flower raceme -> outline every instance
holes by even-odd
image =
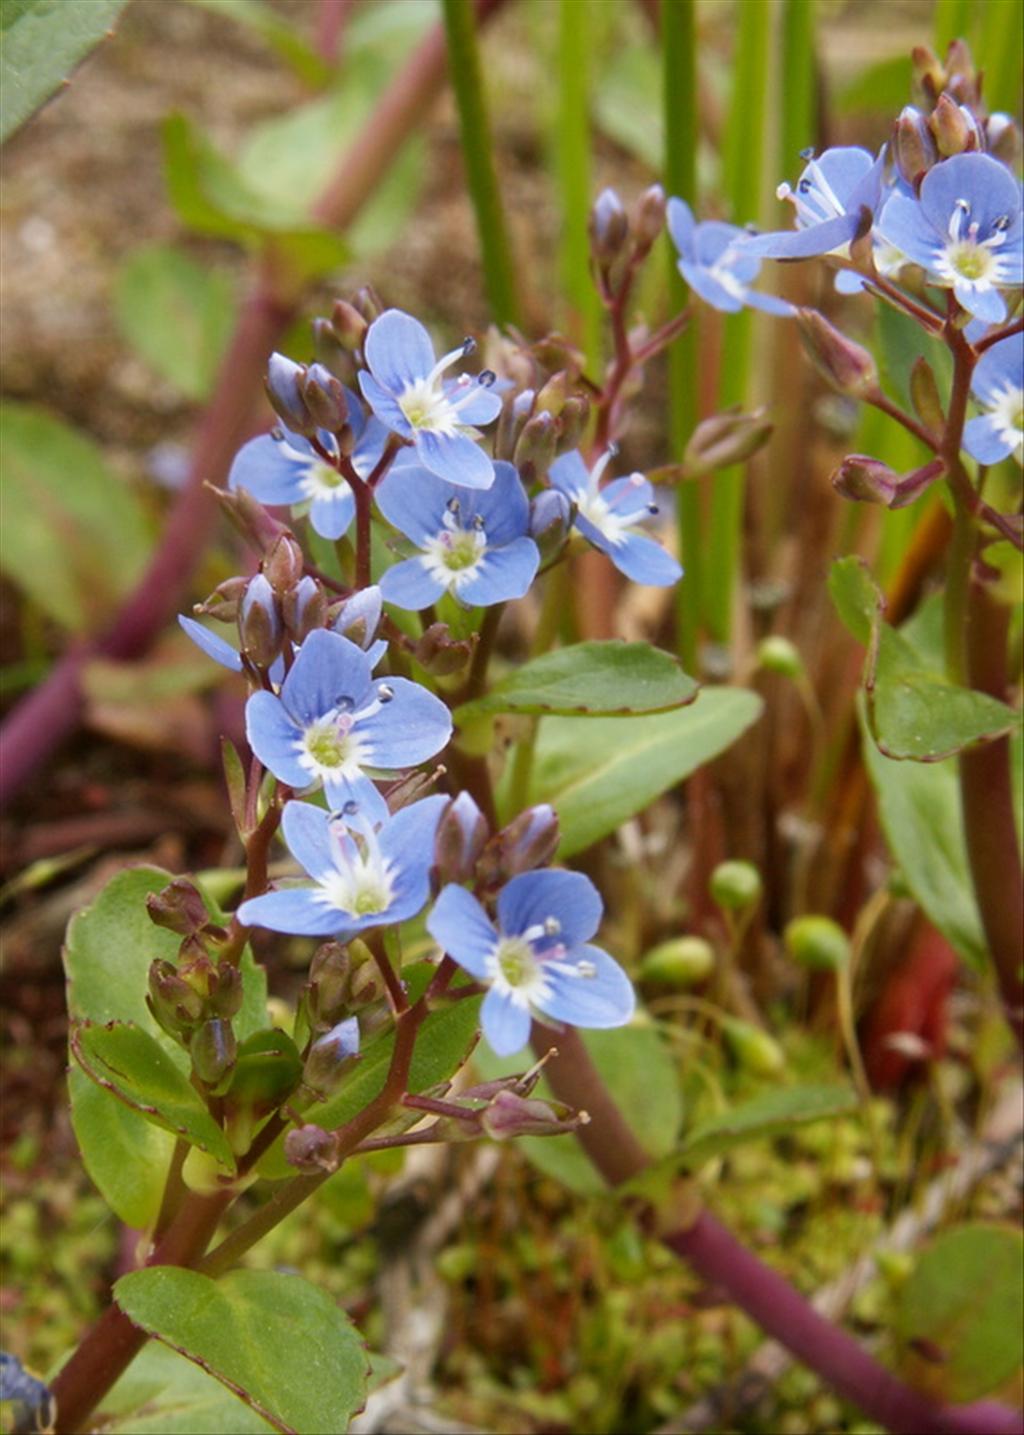
[[[497,1055],[510,1055],[527,1045],[532,1018],[587,1028],[613,1028],[629,1022],[635,1007],[635,994],[623,970],[605,951],[588,943],[600,924],[603,907],[595,886],[582,874],[558,870],[526,872],[509,880],[497,897],[497,923],[492,922],[478,900],[463,888],[452,884],[443,889],[427,920],[428,930],[443,949],[476,979],[489,987],[481,1008],[482,1031]]]
[[[747,242],[748,252],[760,258],[799,259],[839,252],[845,255],[848,246],[874,214],[882,196],[884,150],[874,159],[868,151],[858,147],[835,147],[816,157],[810,156],[795,188],[785,183],[779,186],[777,196],[794,204],[796,229],[753,236]]]
[[[671,586],[681,577],[682,571],[677,561],[656,542],[639,531],[639,525],[657,513],[652,485],[639,473],[615,480],[602,487],[601,479],[616,450],[609,447],[589,471],[579,450],[563,455],[552,464],[549,473],[551,483],[575,505],[574,525],[587,541],[606,554],[625,576],[636,582],[652,586]]]
[[[760,271],[761,261],[749,248],[749,234],[737,226],[717,221],[696,222],[689,206],[681,199],[673,198],[667,203],[668,229],[679,255],[678,267],[687,284],[708,304],[724,312],[737,312],[746,305],[779,315],[789,315],[794,312],[791,304],[775,296],[761,293],[750,287]]]

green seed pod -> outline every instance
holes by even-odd
[[[758,664],[762,669],[790,678],[800,677],[804,670],[802,659],[795,645],[782,635],[772,635],[763,639],[757,649]]]
[[[660,943],[645,955],[640,966],[640,979],[646,982],[673,989],[685,989],[704,981],[712,972],[715,962],[714,948],[703,937],[687,935]]]
[[[713,899],[723,910],[741,912],[751,909],[761,897],[762,883],[758,871],[751,863],[744,861],[727,861],[718,865],[711,875],[709,887]]]
[[[731,1051],[738,1064],[754,1074],[765,1076],[777,1076],[786,1068],[785,1056],[779,1044],[766,1032],[751,1024],[735,1018],[725,1018],[722,1023],[722,1030]]]
[[[787,924],[784,934],[784,943],[787,953],[801,965],[814,970],[838,970],[849,963],[851,947],[848,936],[836,922],[826,916],[809,915],[796,918]]]

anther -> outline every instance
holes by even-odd
[[[447,501],[445,506],[447,511],[455,516],[460,512],[461,506],[460,501],[454,497]]]
[[[467,356],[475,351],[476,347],[476,340],[471,336],[466,336],[462,342],[462,350],[463,356]]]
[[[276,442],[283,442],[285,438],[285,434],[284,429],[278,425],[271,430],[271,437]]]
[[[378,697],[381,703],[386,703],[391,701],[395,696],[393,688],[386,684],[382,683],[377,690]]]
[[[491,387],[497,381],[497,376],[495,372],[485,368],[478,376],[477,381],[480,386],[487,388]]]
[[[577,962],[577,971],[580,977],[587,978],[594,978],[597,974],[597,969],[595,963],[585,959]]]
[[[476,514],[473,519],[473,528],[481,532],[484,528],[484,520],[481,514]]]
[[[653,502],[646,505],[647,511],[651,516],[659,514],[659,506]]]
[[[360,805],[358,801],[354,799],[349,799],[343,804],[342,811],[342,815],[349,817],[355,816],[360,809]]]
[[[555,916],[549,916],[543,920],[543,927],[545,935],[550,936],[557,936],[562,930],[561,922]]]
[[[799,157],[806,162],[812,160],[815,154],[815,150],[813,146],[809,146],[799,150]]]
[[[1011,221],[1009,215],[1001,215],[992,222],[991,228],[996,232],[1002,233],[1009,229]]]
[[[349,696],[344,694],[340,694],[335,697],[334,704],[335,710],[342,713],[350,713],[354,707],[354,700]]]

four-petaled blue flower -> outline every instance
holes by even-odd
[[[750,287],[759,274],[761,260],[748,249],[749,234],[736,226],[718,221],[696,222],[689,206],[682,199],[672,198],[668,201],[667,214],[669,233],[680,255],[678,267],[688,285],[708,304],[725,312],[737,312],[746,305],[780,315],[792,315],[794,307],[783,299],[755,291]]]
[[[353,800],[374,820],[387,814],[386,803],[364,769],[404,769],[434,756],[447,744],[453,730],[449,711],[440,700],[417,683],[401,678],[373,679],[370,656],[347,639],[326,629],[317,629],[305,639],[277,695],[263,690],[250,696],[246,708],[247,733],[252,751],[277,778],[297,790],[322,782],[329,802],[338,808]]]
[[[631,580],[651,586],[669,586],[681,578],[682,570],[676,560],[656,542],[638,531],[638,525],[657,512],[651,484],[639,473],[612,481],[602,488],[599,481],[616,450],[609,448],[589,472],[579,450],[561,456],[549,467],[550,480],[576,507],[575,526],[590,543],[609,556],[617,568]]]
[[[292,935],[350,936],[375,926],[395,924],[415,916],[425,906],[430,894],[429,876],[438,821],[449,799],[437,794],[405,807],[393,816],[385,815],[379,825],[349,809],[333,816],[310,803],[292,801],[285,805],[282,824],[284,837],[293,855],[313,880],[313,884],[279,889],[243,902],[236,913],[242,923]]]
[[[405,609],[423,609],[448,591],[466,605],[489,605],[524,596],[539,567],[539,550],[529,534],[529,503],[515,467],[506,461],[494,463],[494,485],[481,492],[465,491],[454,497],[451,486],[418,465],[399,461],[376,490],[377,505],[386,518],[421,550],[421,554],[393,565],[380,579],[384,599]]]
[[[1013,454],[1018,463],[1024,464],[1024,334],[1017,333],[995,344],[983,354],[976,367],[972,383],[973,395],[985,412],[969,420],[964,428],[964,447],[981,464],[993,464]]]
[[[579,873],[553,870],[524,873],[510,880],[498,895],[496,927],[474,896],[457,885],[445,886],[426,922],[429,932],[447,953],[480,982],[490,985],[481,1008],[481,1023],[488,1042],[499,1056],[515,1053],[528,1043],[532,1017],[587,1028],[613,1028],[629,1022],[635,1007],[635,994],[623,970],[605,951],[588,943],[600,924],[603,909],[600,896],[590,880]]]
[[[976,317],[991,323],[1001,322],[1008,312],[1000,289],[1018,287],[1024,282],[1024,232],[1020,185],[1000,163],[989,156],[975,152],[956,155],[934,166],[924,178],[917,201],[897,191],[887,200],[876,227],[883,238],[903,252],[908,260],[924,268],[929,282],[952,290],[961,306]]]
[[[762,258],[797,259],[844,251],[864,223],[864,209],[874,215],[882,193],[884,149],[875,160],[868,151],[858,147],[836,147],[809,161],[794,189],[784,182],[777,188],[777,197],[791,201],[795,207],[796,229],[753,236],[748,242],[749,252]]]
[[[389,429],[413,443],[422,465],[450,483],[474,489],[489,489],[495,477],[492,462],[475,441],[474,426],[491,423],[501,411],[501,398],[488,387],[495,377],[489,373],[446,381],[443,374],[474,347],[470,339],[437,361],[431,340],[424,326],[406,313],[390,308],[371,323],[364,342],[364,356],[369,372],[361,371],[357,377],[363,394],[378,419]]]
[[[272,432],[248,441],[235,457],[229,476],[230,489],[244,488],[261,502],[274,505],[308,504],[311,524],[318,535],[335,541],[347,531],[354,515],[354,500],[348,483],[335,467],[319,457],[307,439],[278,426]],[[368,477],[383,454],[388,435],[384,425],[372,418],[368,419],[355,395],[346,390],[349,424],[357,441],[349,460],[360,478]],[[335,436],[321,429],[317,437],[322,448],[336,459],[339,450]]]

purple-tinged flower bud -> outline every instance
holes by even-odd
[[[315,318],[312,322],[313,345],[318,364],[322,365],[336,378],[351,375],[353,366],[348,352],[341,342],[338,333],[330,321],[324,318]]]
[[[583,352],[561,333],[554,332],[545,336],[531,347],[531,351],[536,363],[542,371],[552,373],[564,369],[574,376],[581,374],[586,367],[586,357]]]
[[[321,585],[307,574],[293,587],[284,593],[281,606],[284,624],[295,643],[301,643],[310,632],[325,625],[328,606],[327,598]]]
[[[262,565],[262,571],[276,593],[280,595],[292,588],[302,578],[304,571],[304,557],[302,548],[290,533],[285,533],[277,538],[269,549]]]
[[[187,1040],[195,1028],[203,1020],[204,1000],[167,960],[158,959],[151,963],[148,974],[147,1006],[159,1026],[174,1038]]]
[[[855,501],[889,505],[895,494],[899,479],[898,475],[884,463],[869,456],[855,454],[846,456],[831,476],[831,484],[840,496]]]
[[[359,1051],[359,1021],[353,1016],[342,1020],[312,1044],[303,1067],[303,1083],[311,1090],[325,1097],[332,1094]]]
[[[197,614],[204,614],[219,621],[232,622],[237,620],[239,607],[248,585],[249,579],[242,575],[237,575],[222,582],[202,603],[195,605],[193,611]]]
[[[569,452],[578,447],[589,422],[590,414],[590,402],[585,394],[571,394],[566,400],[558,420],[558,434],[556,448],[558,454]]]
[[[209,1010],[213,1016],[229,1019],[237,1015],[241,1008],[244,993],[241,974],[238,968],[231,963],[222,961],[216,965],[216,978],[209,995]]]
[[[778,1043],[765,1031],[751,1024],[736,1018],[725,1018],[722,1022],[722,1031],[735,1059],[740,1066],[757,1075],[774,1076],[781,1074],[786,1065],[784,1053]]]
[[[525,421],[534,411],[536,399],[536,391],[532,388],[527,388],[516,394],[511,403],[511,409],[516,418]]]
[[[527,485],[544,479],[556,455],[558,432],[556,420],[546,410],[535,413],[526,423],[516,444],[513,461]]]
[[[591,1120],[586,1112],[576,1111],[560,1102],[525,1098],[508,1089],[498,1092],[490,1103],[480,1114],[480,1123],[486,1134],[496,1141],[525,1136],[546,1136],[571,1131]]]
[[[331,318],[331,325],[341,344],[346,350],[352,352],[361,351],[369,325],[376,314],[367,316],[352,304],[342,300],[337,300],[333,308]]]
[[[615,260],[624,250],[629,234],[629,219],[618,195],[614,189],[606,188],[599,195],[592,206],[588,219],[588,231],[592,253],[598,264],[606,266]]]
[[[961,38],[956,38],[949,43],[945,59],[946,87],[959,103],[976,109],[980,102],[980,88],[978,74],[968,45]]]
[[[945,158],[979,147],[979,137],[976,124],[971,115],[948,94],[940,94],[934,109],[928,119],[928,125],[940,155]]]
[[[514,876],[546,864],[554,855],[560,837],[557,813],[550,805],[544,804],[528,808],[488,841],[477,867],[477,874],[484,886],[492,888],[499,887]]]
[[[1021,130],[1011,115],[1001,112],[997,112],[989,116],[985,124],[986,147],[989,153],[1015,173],[1020,163],[1022,146]]]
[[[315,434],[317,426],[306,405],[301,388],[306,374],[305,367],[276,352],[270,357],[265,383],[266,390],[271,406],[291,431],[309,436]]]
[[[334,941],[322,943],[315,951],[310,966],[309,981],[304,993],[305,1008],[311,1025],[315,1030],[332,1028],[347,1011],[350,985],[351,962],[346,947]]]
[[[434,862],[440,882],[463,883],[471,877],[489,835],[488,823],[469,792],[461,792],[446,808],[440,820],[435,837]]]
[[[424,772],[411,771],[386,787],[385,795],[389,810],[392,814],[418,800],[429,792],[445,774],[446,769],[440,765],[430,771]]]
[[[933,105],[944,88],[946,81],[946,70],[929,46],[917,46],[912,49],[913,84],[929,104]]]
[[[446,623],[437,622],[430,625],[415,643],[413,649],[413,656],[425,670],[435,676],[451,676],[463,670],[470,660],[476,644],[472,639],[455,639]]]
[[[571,524],[572,506],[567,496],[558,489],[543,489],[530,503],[529,534],[537,544],[542,562],[546,562],[563,547],[568,537]]]
[[[698,477],[710,472],[745,462],[765,444],[773,432],[773,425],[766,417],[763,408],[746,414],[736,405],[698,423],[686,447],[682,472],[665,475],[668,480],[678,477]]]
[[[516,444],[523,427],[533,411],[536,395],[532,388],[527,388],[516,394],[504,404],[495,432],[495,458],[508,461],[512,460]]]
[[[898,171],[907,183],[916,188],[924,176],[938,160],[938,152],[926,116],[914,106],[905,106],[894,124],[892,144],[893,155]]]
[[[288,527],[275,518],[246,490],[240,487],[229,492],[214,488],[213,493],[225,514],[246,541],[263,553],[269,552],[277,540],[283,535],[291,535]]]
[[[650,250],[665,227],[667,204],[664,190],[660,184],[654,184],[643,191],[635,203],[632,216],[632,227],[635,243],[635,256],[642,259]]]
[[[210,917],[202,897],[194,884],[184,878],[176,878],[159,892],[150,893],[146,899],[147,913],[154,924],[183,936],[191,936],[203,930],[209,923]]]
[[[189,1045],[194,1073],[205,1086],[217,1087],[233,1069],[237,1056],[237,1044],[230,1020],[215,1018],[206,1021],[194,1032]]]
[[[289,1165],[306,1174],[314,1174],[337,1171],[339,1164],[336,1136],[320,1127],[312,1124],[289,1130],[285,1136],[283,1146],[285,1158]]]
[[[243,651],[253,662],[262,667],[270,667],[280,651],[283,637],[282,624],[273,587],[262,572],[251,579],[241,606],[239,621],[239,629]]]
[[[360,288],[354,296],[352,303],[357,313],[363,317],[369,325],[385,311],[385,305],[380,296],[372,285],[365,285]]]
[[[797,319],[806,350],[821,373],[839,392],[853,396],[862,396],[877,386],[877,369],[872,355],[865,349],[844,335],[815,310],[801,307],[797,312]]]
[[[911,370],[909,386],[912,403],[916,413],[926,427],[936,434],[942,434],[945,420],[940,393],[934,373],[928,361],[921,355],[915,360]]]
[[[375,585],[356,592],[341,605],[333,624],[334,631],[346,637],[364,650],[369,648],[375,637],[384,610],[381,589]]]
[[[349,992],[349,1005],[352,1010],[359,1010],[381,1000],[387,994],[384,981],[376,962],[367,948],[360,942],[353,942],[350,948],[355,964],[352,969]]]
[[[309,367],[300,383],[300,390],[308,410],[318,427],[335,433],[348,423],[349,413],[345,389],[339,380],[321,363],[314,363]]]

